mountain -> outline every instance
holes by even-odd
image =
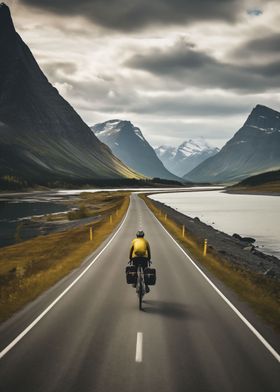
[[[171,160],[175,157],[177,151],[177,147],[170,146],[166,145],[162,145],[154,149],[156,153],[159,158],[164,164],[165,166],[166,164],[168,165]]]
[[[261,185],[274,183],[276,182],[280,183],[280,170],[274,170],[276,171],[271,171],[262,173],[254,176],[251,176],[243,180],[234,186],[257,186]]]
[[[252,111],[248,118],[240,130],[226,144],[217,155],[208,159],[193,170],[185,175],[184,178],[196,182],[236,182],[253,175],[267,171],[275,170],[280,168],[280,114],[279,112],[265,106],[257,105]]]
[[[3,2],[0,6],[0,178],[14,178],[35,183],[52,183],[56,181],[85,181],[97,179],[111,179],[140,177],[112,154],[108,147],[101,143],[70,105],[60,96],[58,92],[49,82],[39,67],[30,50],[15,30],[9,9]]]
[[[227,187],[227,192],[230,193],[266,194],[271,195],[275,194],[280,196],[280,169],[275,171],[271,171],[262,173],[254,176],[248,177],[240,182],[236,184]]]
[[[156,177],[166,179],[176,180],[180,179],[167,170],[157,156],[153,149],[144,137],[140,129],[134,126],[130,121],[114,120],[110,120],[103,123],[97,124],[90,128],[101,141],[110,147],[114,154],[127,165],[143,175],[150,177]]]
[[[178,148],[174,147],[168,146],[163,145],[155,149],[156,154],[163,163],[168,170],[177,175],[182,177],[184,175],[200,164],[202,162],[208,158],[216,154],[220,150],[216,147],[212,147],[202,138],[197,139],[190,139],[182,143]]]

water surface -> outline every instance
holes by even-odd
[[[248,236],[253,237],[257,240],[256,244],[263,252],[274,255],[280,258],[280,196],[246,195],[228,194],[221,191],[200,191],[198,192],[184,192],[159,194],[151,196],[152,199],[162,202],[188,216],[195,217],[219,230],[229,234],[237,233],[243,236]]]
[[[103,189],[97,188],[92,188],[88,189],[53,190],[47,191],[37,191],[22,193],[0,193],[0,246],[9,245],[15,243],[16,228],[23,220],[35,216],[68,211],[71,206],[63,204],[69,201],[73,202],[78,198],[81,193],[86,192],[114,191],[123,190],[121,191],[130,190],[136,192],[147,191],[147,188],[114,188]],[[35,230],[27,225],[23,225],[21,229],[21,239],[28,239],[40,234],[44,234],[44,231],[38,233],[38,230]],[[164,188],[149,188],[149,191],[164,191]],[[165,191],[171,189],[165,187]],[[183,188],[185,189],[192,190],[192,188]],[[177,191],[178,187],[172,190]]]
[[[23,219],[29,218],[33,216],[43,215],[51,213],[63,212],[69,209],[69,207],[57,202],[43,201],[39,201],[36,199],[25,199],[21,200],[13,198],[9,200],[0,200],[0,246],[4,246],[12,244],[15,242],[15,236],[17,227]],[[27,239],[31,238],[34,234],[29,230],[25,230],[23,225],[21,229],[21,235],[22,239]]]

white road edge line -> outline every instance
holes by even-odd
[[[23,339],[25,335],[27,335],[36,324],[58,303],[70,290],[86,273],[88,271],[101,255],[108,247],[112,242],[122,228],[127,218],[129,211],[130,205],[123,220],[120,226],[113,236],[105,246],[91,262],[81,273],[55,300],[28,326],[24,330],[7,346],[0,352],[0,359],[2,359],[17,343]]]
[[[198,266],[173,237],[165,228],[161,223],[155,216],[147,206],[149,211],[154,218],[168,235],[174,242],[177,246],[189,260],[194,266],[202,275],[205,279],[212,287],[218,294],[227,304],[243,322],[274,357],[280,364],[280,355],[255,328],[231,302],[216,286]]]
[[[143,357],[142,353],[143,349],[143,333],[141,332],[137,332],[136,347],[136,351],[135,362],[140,363],[142,362]]]

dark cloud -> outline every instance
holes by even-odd
[[[209,55],[198,50],[180,39],[173,47],[168,47],[160,50],[156,49],[150,50],[143,54],[136,54],[126,61],[125,65],[131,68],[146,71],[164,80],[163,78],[173,79],[175,83],[183,85],[204,88],[218,88],[235,90],[240,92],[263,91],[280,86],[279,71],[279,62],[269,62],[264,65],[257,64],[243,65],[238,65],[234,63],[230,63],[222,62]]]
[[[279,61],[275,61],[267,64],[261,65],[256,65],[254,68],[254,72],[257,72],[258,74],[263,76],[267,80],[269,79],[273,81],[274,84],[276,82],[275,77],[279,78],[280,74],[280,59]],[[279,83],[276,83],[277,86],[279,86]]]
[[[253,39],[246,42],[234,51],[231,55],[241,58],[245,58],[245,59],[249,56],[254,56],[271,55],[275,54],[276,55],[280,55],[280,33],[275,33],[262,37]]]
[[[250,108],[250,104],[231,99],[219,96],[211,95],[207,97],[195,97],[188,94],[174,97],[170,96],[143,97],[134,102],[131,102],[129,106],[130,111],[134,113],[147,114],[176,116],[213,117],[225,117],[247,112]]]
[[[57,61],[59,62],[55,62],[41,63],[42,67],[50,79],[54,80],[55,81],[60,81],[66,77],[72,76],[77,70],[77,65],[73,62],[61,62]]]
[[[198,21],[217,20],[223,20],[229,22],[235,22],[240,12],[244,6],[242,0],[137,0],[39,0],[20,0],[24,4],[41,8],[57,14],[66,15],[80,15],[85,17],[97,24],[107,28],[125,31],[131,31],[155,24],[165,25],[172,24],[185,24]]]
[[[136,54],[125,63],[132,68],[136,68],[146,70],[156,74],[158,73],[165,74],[180,72],[181,70],[201,68],[207,64],[211,64],[215,63],[215,60],[206,54],[196,50],[194,46],[189,43],[184,41],[184,39],[180,39],[173,47],[166,49],[155,49],[144,54]]]
[[[242,113],[248,113],[255,101],[246,97],[240,100],[240,97],[220,95],[215,93],[206,95],[203,94],[194,96],[186,92],[182,93],[174,93],[166,92],[159,95],[153,95],[137,92],[127,83],[123,83],[122,90],[116,86],[109,86],[97,79],[85,82],[66,80],[63,81],[72,85],[70,100],[76,101],[76,106],[83,110],[89,110],[106,113],[120,113],[124,112],[142,115],[165,117],[183,117],[188,116],[208,117],[208,118],[233,116]],[[108,93],[110,87],[115,91],[114,95],[108,100]],[[142,88],[148,88],[148,84]]]

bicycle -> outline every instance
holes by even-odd
[[[142,259],[137,261],[133,266],[132,261],[128,261],[130,265],[126,267],[126,278],[127,284],[132,284],[135,289],[136,287],[136,291],[138,298],[139,306],[139,310],[142,310],[142,304],[144,295],[147,293],[147,288],[146,290],[147,285],[155,285],[156,279],[156,270],[153,268],[149,268],[152,262],[146,259]]]
[[[136,288],[136,292],[138,296],[139,302],[139,310],[142,310],[142,301],[144,296],[146,292],[144,278],[144,271],[142,265],[138,265],[137,270],[137,279]]]

